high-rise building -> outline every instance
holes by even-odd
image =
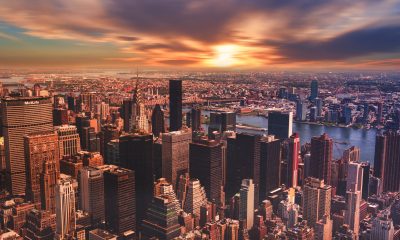
[[[151,118],[152,130],[153,135],[157,137],[159,137],[161,133],[164,133],[165,131],[164,114],[159,104],[156,104],[153,110]]]
[[[70,110],[74,112],[76,111],[76,100],[74,96],[68,96],[67,99],[68,110]]]
[[[190,126],[193,131],[197,131],[200,130],[201,126],[201,109],[197,107],[193,108],[192,108],[190,112]]]
[[[120,137],[119,145],[120,159],[120,163],[122,167],[135,171],[136,209],[136,225],[139,229],[142,220],[145,218],[145,213],[149,203],[151,202],[153,195],[153,185],[154,181],[153,170],[153,136],[150,134],[133,134]]]
[[[135,177],[135,171],[114,166],[105,166],[103,174],[104,178],[105,210],[105,220],[107,228],[112,232],[120,235],[132,231],[136,231],[136,222]]]
[[[187,129],[183,130],[177,131],[167,133],[162,135],[162,174],[165,179],[173,185],[176,190],[179,177],[181,175],[189,172],[189,144],[192,140],[192,132]]]
[[[60,159],[61,159],[65,156],[73,156],[79,152],[81,151],[81,147],[79,134],[78,134],[76,126],[72,125],[61,125],[63,126],[59,126],[55,127],[55,131],[56,130],[58,134],[59,144],[59,151]]]
[[[195,215],[196,217],[200,217],[200,210],[201,206],[207,204],[207,200],[205,190],[198,179],[190,179],[186,190],[186,195],[184,199],[184,201],[182,201],[183,210],[187,213],[191,213]]]
[[[26,172],[24,153],[24,142],[23,135],[41,131],[49,131],[53,130],[52,107],[51,97],[8,97],[2,99],[0,105],[2,134],[4,138],[6,153],[6,183],[7,189],[12,195],[25,194]]]
[[[386,210],[382,211],[384,212],[379,213],[377,217],[375,217],[372,221],[372,226],[370,235],[370,239],[373,240],[389,240],[394,239],[394,227],[392,219],[390,217],[390,212]]]
[[[170,80],[169,83],[169,97],[170,119],[170,131],[179,131],[182,127],[182,80]]]
[[[31,240],[50,240],[54,239],[54,234],[56,226],[56,215],[51,213],[50,211],[33,209],[26,216],[26,239]]]
[[[60,174],[60,177],[57,183],[56,188],[56,231],[55,238],[60,240],[69,239],[74,237],[76,225],[75,196],[75,191],[77,183],[71,176]]]
[[[277,139],[275,139],[273,135],[269,135],[269,136],[262,138],[260,142],[260,200],[265,200],[269,192],[278,188],[281,184],[281,142]]]
[[[210,115],[210,121],[208,129],[208,134],[210,135],[215,131],[216,131],[222,134],[223,132],[228,131],[236,131],[236,113],[234,112],[211,112]]]
[[[240,193],[240,203],[239,220],[245,220],[246,224],[246,228],[249,230],[253,227],[254,219],[254,201],[255,193],[254,184],[252,179],[243,179],[239,193]]]
[[[285,139],[289,138],[292,134],[293,117],[293,113],[291,112],[283,112],[273,111],[268,113],[268,134],[273,135],[274,135],[279,139]]]
[[[325,215],[325,216],[315,224],[315,240],[330,240],[332,239],[332,235],[333,221],[331,220],[329,215]]]
[[[286,148],[286,152],[285,150],[286,156],[285,160],[286,162],[286,172],[284,182],[287,187],[292,188],[293,186],[293,188],[297,187],[298,177],[298,169],[299,161],[300,147],[301,149],[300,142],[300,138],[298,134],[299,133],[294,133],[290,138],[285,141],[284,144]]]
[[[313,100],[318,97],[318,81],[316,80],[312,80],[311,83],[311,87],[310,100]]]
[[[105,121],[110,115],[110,108],[109,104],[105,103],[106,102],[102,102],[97,104],[96,105],[96,112],[100,118],[100,120]]]
[[[103,173],[101,170],[91,167],[85,167],[79,171],[79,191],[80,209],[88,213],[91,221],[91,225],[94,226],[101,224],[105,220],[104,189],[104,180]]]
[[[330,185],[331,181],[331,167],[332,163],[333,145],[333,140],[325,133],[318,137],[313,137],[311,140],[311,155],[310,162],[311,166],[310,171],[310,176],[320,179],[323,179],[326,184]]]
[[[165,178],[159,178],[154,184],[154,196],[168,195],[170,201],[175,204],[175,210],[178,215],[182,210],[181,206],[176,194],[175,193],[173,187],[170,183],[165,180]]]
[[[57,109],[53,109],[53,124],[54,126],[58,126],[66,124],[68,124],[68,111],[67,109],[59,108],[55,108]]]
[[[307,117],[307,107],[306,103],[301,101],[302,100],[298,100],[296,103],[296,120],[299,121],[305,121]]]
[[[123,104],[121,108],[121,113],[124,124],[124,126],[123,128],[125,132],[129,132],[130,126],[130,121],[132,114],[132,110],[133,100],[131,99],[124,99],[123,102]]]
[[[207,197],[209,200],[213,200],[219,204],[223,204],[225,199],[221,199],[222,189],[222,182],[223,154],[222,143],[212,140],[202,140],[190,144],[189,154],[190,166],[190,175],[192,178],[196,178],[200,180],[206,191]]]
[[[238,192],[239,192],[242,179],[252,179],[254,184],[255,192],[254,201],[254,205],[258,207],[259,197],[260,169],[260,144],[261,136],[257,135],[253,135],[246,133],[236,133],[236,139],[228,139],[228,153],[226,167],[227,168],[226,185],[225,184],[226,189],[227,199],[231,198]]]
[[[303,193],[303,218],[307,221],[310,226],[314,227],[316,223],[320,220],[326,215],[330,215],[331,205],[331,186],[324,184],[324,180],[313,178],[306,178]]]
[[[368,162],[362,162],[361,165],[363,173],[362,193],[362,199],[367,200],[369,196],[369,191],[370,173],[370,163]]]
[[[94,92],[83,92],[85,93],[81,93],[79,97],[82,105],[82,110],[85,111],[94,111],[95,109],[96,104],[99,103],[100,99],[100,97],[98,93]]]
[[[108,125],[103,125],[102,130],[99,134],[100,140],[100,152],[103,157],[104,157],[106,163],[107,162],[108,162],[107,156],[108,158],[108,152],[107,145],[111,140],[118,139],[120,135],[120,132],[116,126],[112,124],[106,124]]]
[[[374,176],[382,178],[382,189],[384,192],[389,191],[395,192],[400,191],[400,155],[399,151],[400,145],[400,133],[390,131],[382,135],[377,136],[375,149],[374,172]]]
[[[359,235],[360,213],[360,206],[362,197],[361,195],[362,191],[363,179],[363,173],[362,168],[360,163],[352,162],[348,164],[347,185],[346,190],[347,188],[347,207],[345,213],[345,222],[354,233],[357,237]]]
[[[142,98],[141,89],[140,89],[138,81],[136,81],[136,85],[134,91],[133,90],[132,103],[132,108],[130,120],[130,129],[128,130],[135,132],[147,132],[149,131],[148,120],[147,118],[145,106]]]
[[[26,196],[27,200],[33,202],[39,208],[50,211],[51,213],[55,213],[55,188],[60,171],[59,166],[59,158],[58,135],[53,131],[49,131],[47,132],[39,132],[27,135],[24,136],[25,157],[26,171]]]
[[[146,212],[146,218],[143,220],[142,225],[143,230],[142,235],[144,239],[150,239],[155,237],[161,240],[168,240],[173,239],[180,236],[180,225],[178,221],[178,215],[175,210],[175,205],[174,201],[170,196],[166,195],[160,195],[154,197],[148,208]]]

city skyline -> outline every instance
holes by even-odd
[[[138,65],[143,69],[178,69],[182,67],[194,70],[247,70],[306,69],[316,70],[337,69],[351,70],[362,69],[374,69],[391,70],[400,65],[400,48],[399,21],[400,3],[396,1],[316,1],[305,0],[301,1],[269,2],[254,0],[243,2],[232,0],[223,2],[211,0],[202,2],[177,0],[171,1],[97,1],[93,0],[77,1],[30,1],[2,1],[0,5],[0,64],[5,67],[14,68],[29,68],[33,67],[54,68],[74,68],[93,67],[126,68]]]

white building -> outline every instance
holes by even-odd
[[[75,210],[75,191],[77,184],[75,180],[71,176],[63,174],[60,174],[60,178],[57,183],[56,188],[56,239],[68,239],[74,236],[75,229],[76,225]]]
[[[249,230],[252,229],[254,221],[254,184],[252,179],[243,179],[240,191],[240,203],[239,220],[246,220],[247,229]]]

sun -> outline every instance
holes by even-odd
[[[215,56],[212,60],[212,64],[215,66],[220,67],[227,67],[235,65],[238,61],[234,58],[238,53],[238,47],[234,45],[217,45],[219,46],[215,46],[214,51]]]

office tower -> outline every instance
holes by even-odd
[[[49,131],[47,132],[39,132],[30,134],[24,136],[25,159],[26,169],[26,196],[27,200],[33,202],[39,208],[50,211],[51,213],[55,213],[55,190],[56,182],[59,176],[60,171],[59,168],[59,158],[58,135],[53,131]]]
[[[380,212],[377,217],[375,217],[372,221],[372,226],[370,235],[370,239],[373,240],[389,240],[394,239],[394,229],[393,222],[390,218],[390,212],[386,210]]]
[[[201,129],[201,109],[199,107],[195,107],[191,109],[190,114],[190,126],[193,131],[197,131]]]
[[[84,127],[83,130],[83,137],[81,138],[82,148],[84,150],[92,152],[99,152],[101,147],[100,144],[100,139],[94,127]]]
[[[107,164],[120,165],[119,148],[119,139],[113,139],[115,140],[111,140],[108,144],[107,142],[107,154],[106,161],[105,161]]]
[[[77,183],[71,176],[60,174],[60,177],[57,182],[56,189],[56,230],[55,239],[68,239],[73,237],[75,233],[76,222],[75,215],[75,191]]]
[[[178,221],[178,215],[175,211],[175,205],[172,199],[167,195],[161,195],[159,196],[155,196],[150,204],[146,212],[146,218],[143,220],[142,227],[143,228],[142,235],[144,239],[149,239],[153,237],[162,240],[168,240],[173,239],[180,236],[180,225]]]
[[[364,123],[368,123],[369,113],[369,105],[366,101],[364,104],[363,102],[363,121]]]
[[[273,111],[268,113],[268,134],[273,135],[274,135],[279,139],[285,139],[289,138],[292,134],[293,114],[292,112],[283,112]]]
[[[322,112],[323,102],[321,98],[315,98],[314,101],[315,105],[317,109],[317,115],[319,118],[322,114]]]
[[[12,199],[2,202],[0,210],[1,228],[8,228],[13,230],[16,232],[20,232],[24,226],[26,221],[26,215],[35,207],[33,203],[27,202],[29,203],[25,202],[23,198],[10,198]]]
[[[23,136],[34,132],[45,131],[49,131],[53,130],[52,121],[52,105],[50,97],[8,97],[2,99],[0,104],[1,112],[1,117],[2,135],[4,136],[5,148],[10,150],[6,152],[6,183],[7,189],[12,195],[24,194],[26,181],[25,173],[24,146]]]
[[[313,137],[311,140],[311,151],[310,166],[311,164],[310,171],[310,176],[320,179],[323,179],[326,184],[330,185],[331,181],[331,169],[333,149],[333,140],[325,133],[318,137]]]
[[[348,125],[352,123],[352,111],[348,104],[347,104],[343,106],[342,111],[342,120],[343,118],[342,122],[346,125]]]
[[[318,97],[318,81],[316,80],[312,80],[311,83],[311,87],[310,100],[313,100]]]
[[[175,193],[172,185],[165,180],[165,178],[159,178],[154,184],[154,196],[168,195],[170,201],[175,204],[174,210],[175,209],[177,215],[179,215],[182,211],[181,206],[176,194]]]
[[[303,193],[303,218],[308,221],[309,226],[314,227],[317,222],[322,219],[324,215],[329,215],[331,208],[331,186],[324,184],[324,180],[313,178],[306,178]]]
[[[270,136],[265,137],[260,140],[260,199],[261,201],[267,198],[269,192],[278,188],[281,184],[281,144],[279,140],[275,139],[273,135],[268,135]]]
[[[312,122],[316,122],[317,120],[318,115],[317,114],[317,108],[314,106],[313,105],[310,109],[310,121]]]
[[[170,131],[179,131],[182,127],[182,80],[170,80],[169,83],[169,97],[170,119]]]
[[[101,224],[105,220],[105,216],[104,193],[104,181],[103,172],[93,167],[85,167],[79,171],[79,191],[80,209],[88,213],[91,221],[91,225],[94,226]]]
[[[200,209],[203,205],[207,204],[207,200],[205,191],[203,187],[198,179],[190,179],[187,187],[186,194],[184,201],[182,202],[183,210],[187,213],[191,213],[195,215],[196,217],[200,217]]]
[[[360,213],[361,195],[363,180],[363,173],[362,168],[360,163],[352,162],[348,164],[347,185],[346,190],[347,188],[347,207],[345,213],[345,222],[349,227],[349,229],[353,231],[356,236],[360,235],[359,234]]]
[[[325,215],[325,216],[315,224],[315,240],[328,240],[332,239],[332,234],[333,222],[330,218],[329,215]]]
[[[236,131],[236,113],[234,112],[211,112],[210,115],[210,121],[208,130],[208,134],[210,135],[215,131],[216,131],[222,134],[223,132],[228,131]]]
[[[50,240],[54,239],[54,234],[56,226],[56,215],[51,213],[50,211],[33,209],[26,216],[26,233],[25,237],[29,240]]]
[[[295,204],[295,203],[288,200],[282,200],[279,204],[278,210],[278,214],[276,214],[280,217],[287,227],[288,228],[292,228],[296,225],[298,224],[298,218],[300,209],[299,205]]]
[[[164,114],[159,104],[156,104],[153,110],[151,118],[152,128],[152,132],[155,137],[159,137],[161,133],[164,133],[165,131]]]
[[[260,142],[261,136],[257,135],[253,135],[246,133],[236,133],[236,139],[228,139],[228,145],[227,172],[226,189],[227,199],[231,198],[234,195],[239,191],[242,179],[252,179],[254,184],[255,192],[254,201],[254,205],[258,207],[259,197],[260,169]]]
[[[249,230],[253,227],[254,219],[254,209],[255,187],[252,179],[243,179],[239,193],[240,193],[240,203],[239,220],[245,220],[246,224],[246,228]]]
[[[81,151],[81,147],[79,134],[78,134],[76,126],[72,125],[64,125],[60,126],[54,127],[58,135],[59,143],[59,151],[60,159],[61,159],[65,156],[72,156]]]
[[[79,97],[80,99],[81,104],[83,105],[82,107],[82,111],[94,111],[95,109],[96,104],[99,103],[100,99],[100,97],[98,93],[94,92],[83,92],[85,93],[81,93]]]
[[[96,229],[89,231],[89,240],[116,240],[118,239],[118,235],[113,234],[107,231],[102,229],[96,228]]]
[[[157,140],[153,142],[153,172],[155,179],[158,179],[162,177],[162,143],[161,139],[157,139]]]
[[[378,102],[377,107],[378,107],[377,112],[377,122],[378,124],[382,124],[383,108],[383,104],[382,102]]]
[[[136,215],[137,227],[140,227],[141,222],[144,218],[148,203],[151,202],[153,195],[153,185],[154,181],[153,170],[153,160],[152,156],[153,152],[153,136],[150,134],[133,134],[120,137],[119,145],[120,161],[121,166],[134,171],[135,173],[136,208]]]
[[[171,132],[162,135],[162,174],[164,178],[173,185],[176,190],[179,177],[181,175],[189,172],[189,144],[192,140],[192,132],[187,129],[184,130]]]
[[[96,112],[98,116],[99,116],[101,121],[105,121],[110,115],[110,108],[109,104],[105,103],[106,102],[103,102],[96,104]]]
[[[307,116],[307,107],[306,103],[301,101],[302,100],[298,100],[296,103],[296,120],[299,121],[305,121]]]
[[[136,222],[135,177],[135,172],[131,170],[113,166],[109,166],[111,167],[104,169],[103,175],[104,177],[105,211],[105,220],[107,228],[112,232],[119,235],[129,231],[136,231]]]
[[[374,173],[375,177],[380,177],[382,180],[382,188],[384,192],[389,191],[395,192],[400,191],[400,155],[399,151],[400,145],[400,133],[389,131],[382,135],[377,136],[375,148]]]
[[[299,154],[301,149],[300,142],[300,138],[298,134],[299,133],[294,133],[294,134],[290,136],[290,138],[285,141],[286,151],[286,178],[284,182],[286,186],[290,188],[293,187],[293,188],[297,187],[298,176]]]
[[[130,128],[129,130],[133,132],[148,132],[149,130],[148,121],[145,107],[144,102],[142,98],[141,89],[139,85],[138,81],[136,81],[136,85],[134,91],[133,90],[132,103],[132,108],[130,120]]]
[[[131,99],[124,99],[123,102],[123,104],[121,108],[121,112],[122,118],[124,122],[124,126],[123,128],[125,132],[129,132],[130,126],[131,121],[130,121],[132,114],[132,110],[133,100]]]
[[[370,172],[370,163],[368,162],[362,162],[361,165],[363,173],[362,188],[362,199],[367,200],[369,196],[369,190]]]
[[[68,110],[70,110],[74,112],[76,112],[76,100],[74,96],[68,96],[67,99]]]
[[[190,143],[189,149],[190,173],[190,177],[199,179],[206,191],[207,197],[210,200],[216,201],[219,205],[224,203],[224,199],[221,199],[222,175],[222,170],[223,164],[222,159],[223,155],[222,143],[212,140],[203,140],[198,142]]]
[[[270,201],[268,200],[264,200],[260,205],[258,209],[259,210],[259,214],[261,214],[265,220],[269,220],[272,219],[273,213],[273,207]]]
[[[108,158],[108,153],[107,145],[111,140],[118,139],[120,134],[119,130],[118,129],[115,125],[109,124],[106,125],[102,127],[102,131],[99,133],[100,143],[101,143],[100,154],[105,157],[105,162],[108,162],[107,156]]]
[[[66,124],[68,124],[68,111],[67,109],[57,108],[58,109],[53,109],[53,125],[56,126],[60,126]]]

